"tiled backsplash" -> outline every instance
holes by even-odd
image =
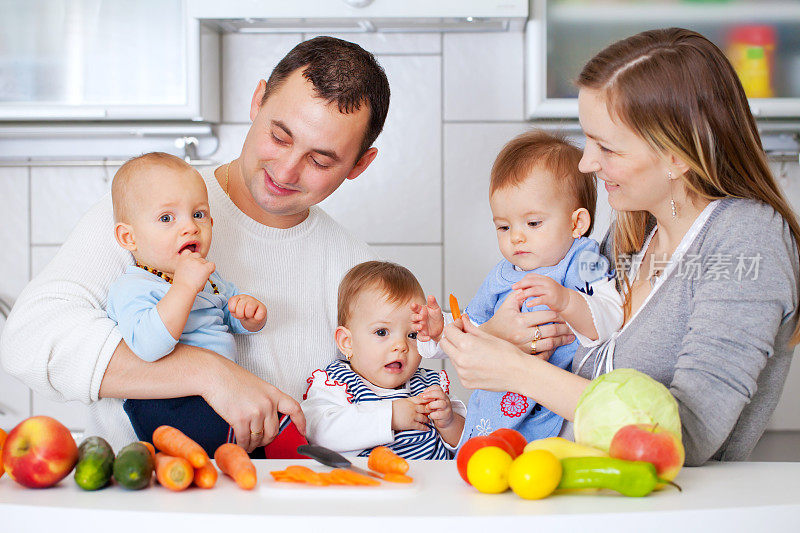
[[[393,94],[385,129],[378,141],[379,157],[363,175],[345,184],[321,205],[326,211],[388,259],[404,264],[417,274],[426,290],[440,297],[452,291],[466,304],[499,257],[488,205],[488,174],[496,154],[507,140],[532,126],[524,120],[523,83],[523,35],[519,33],[485,33],[477,34],[402,34],[342,35],[373,51],[387,72]],[[13,301],[27,282],[51,259],[81,215],[107,191],[116,168],[88,167],[0,168],[0,286],[0,298]],[[223,123],[215,127],[221,145],[212,158],[223,163],[237,156],[248,128],[250,100],[257,84],[289,49],[309,35],[226,34],[223,39]],[[53,415],[77,430],[83,426],[83,406],[53,402],[38,395],[29,395],[20,384],[0,371],[0,402],[18,409],[17,417],[30,413]],[[800,404],[800,365],[795,365],[785,396],[771,427],[800,430],[800,413],[792,407]],[[781,182],[796,206],[800,205],[800,166],[790,163]],[[594,235],[597,239],[606,231],[611,214],[601,187]],[[0,427],[8,427],[12,418],[0,416]],[[456,386],[456,393],[465,401],[469,393]]]

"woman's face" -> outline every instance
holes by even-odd
[[[645,211],[656,213],[668,207],[670,196],[669,164],[667,160],[661,157],[642,139],[628,127],[611,117],[601,93],[593,90],[581,88],[578,98],[580,123],[586,137],[586,145],[579,166],[580,171],[587,173],[594,172],[598,178],[604,181],[611,207],[618,211]]]

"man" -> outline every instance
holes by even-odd
[[[251,101],[251,124],[239,158],[205,174],[214,222],[214,237],[209,257],[220,273],[267,305],[268,321],[261,333],[237,340],[237,365],[210,351],[180,344],[171,354],[154,363],[143,362],[132,353],[104,309],[109,286],[133,259],[114,242],[111,197],[106,197],[83,218],[52,262],[21,294],[6,325],[0,346],[3,367],[35,390],[55,399],[90,402],[90,419],[86,433],[104,436],[116,449],[137,439],[122,409],[122,398],[166,398],[200,395],[233,427],[237,442],[250,451],[271,441],[277,433],[278,412],[288,414],[303,433],[305,422],[297,400],[306,390],[306,377],[335,357],[336,293],[339,280],[350,267],[374,256],[367,246],[350,235],[315,205],[335,191],[344,180],[357,178],[377,156],[377,149],[371,146],[382,129],[388,109],[389,87],[385,74],[372,55],[353,43],[321,36],[297,45],[275,68],[268,81],[260,81]]]

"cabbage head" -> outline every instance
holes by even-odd
[[[607,452],[613,437],[619,428],[631,424],[656,424],[681,438],[681,426],[677,402],[664,385],[645,374],[633,369],[616,369],[593,380],[583,392],[577,404],[574,422],[574,436],[576,442],[603,450]]]

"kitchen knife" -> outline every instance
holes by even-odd
[[[319,445],[309,444],[297,446],[297,452],[310,458],[315,460],[321,464],[335,468],[341,468],[350,470],[360,474],[374,477],[383,480],[383,475],[355,466],[346,458],[340,454],[332,450]]]

